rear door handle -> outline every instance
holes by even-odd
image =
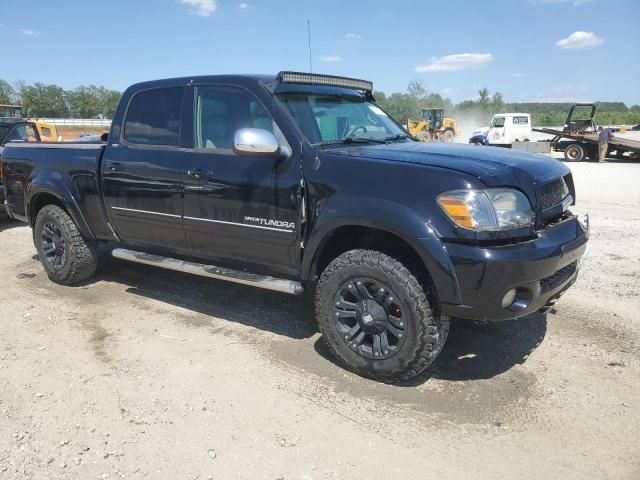
[[[115,172],[123,170],[123,167],[121,163],[119,162],[111,162],[109,166],[109,168],[111,172]]]

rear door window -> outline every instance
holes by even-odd
[[[184,87],[173,87],[144,91],[136,94],[130,102],[124,127],[124,140],[129,143],[143,145],[180,146],[181,115]]]

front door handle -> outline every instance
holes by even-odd
[[[123,170],[123,167],[121,163],[119,162],[111,162],[109,166],[110,171],[113,172],[117,172]]]
[[[201,179],[202,169],[191,169],[187,171],[187,175],[188,175],[196,179]]]

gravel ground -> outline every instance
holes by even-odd
[[[61,287],[50,282],[35,258],[29,229],[15,222],[0,223],[0,244],[6,253],[0,259],[0,433],[0,479],[102,479],[133,478],[176,479],[313,479],[466,478],[489,479],[512,478],[640,478],[640,450],[637,439],[640,428],[640,256],[637,249],[640,232],[640,163],[586,164],[571,165],[578,190],[578,211],[591,213],[592,247],[576,285],[558,304],[556,313],[482,326],[456,320],[444,351],[431,370],[409,385],[391,387],[362,379],[334,365],[318,337],[310,297],[297,298],[116,261],[106,261],[94,281],[78,287]]]

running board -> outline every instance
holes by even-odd
[[[290,294],[299,295],[305,292],[303,285],[299,282],[233,270],[215,266],[179,260],[172,258],[144,253],[121,248],[117,248],[112,251],[112,257],[137,263],[155,266],[166,269],[202,276],[256,287]]]

